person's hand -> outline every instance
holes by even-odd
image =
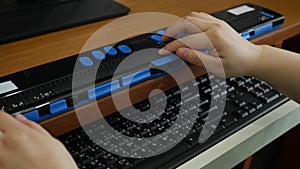
[[[50,134],[39,125],[34,122],[30,121],[23,116],[22,115],[18,115],[14,118],[8,114],[0,111],[0,168],[3,169],[78,169],[74,161],[71,156],[65,148],[62,143],[61,143],[50,135]]]
[[[163,37],[163,41],[168,41],[171,37],[176,38],[176,36],[185,33],[189,33],[189,34],[170,43],[158,52],[163,55],[169,52],[175,52],[178,56],[191,63],[207,68],[207,70],[221,76],[224,68],[226,77],[252,75],[257,59],[260,54],[260,48],[253,44],[243,38],[225,22],[205,13],[199,13],[193,12],[185,17],[184,21],[179,21],[173,25],[167,28],[165,35]],[[208,50],[209,53],[201,52],[201,50]]]

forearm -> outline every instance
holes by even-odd
[[[267,82],[277,90],[289,97],[300,103],[300,54],[295,53],[276,48],[264,45],[258,47],[261,51],[261,55],[257,59],[255,65],[253,66],[254,70],[252,75]]]

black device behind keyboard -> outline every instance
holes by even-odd
[[[8,83],[12,83],[17,87],[12,90],[5,92],[0,92],[0,110],[4,111],[13,115],[21,113],[31,120],[38,122],[45,120],[72,109],[76,106],[85,104],[96,98],[98,99],[126,87],[149,79],[166,74],[156,69],[169,64],[178,68],[176,64],[179,58],[173,55],[163,57],[158,55],[157,50],[166,44],[162,42],[161,37],[165,30],[160,30],[153,33],[148,33],[121,41],[117,43],[101,47],[76,55],[18,72],[0,78],[0,84]],[[135,62],[122,69],[117,75],[115,72],[121,62],[128,57],[133,58]],[[77,95],[72,97],[72,86],[74,90],[78,90]],[[132,82],[127,82],[125,78],[133,77]],[[136,52],[142,50],[147,52],[136,54]],[[94,72],[97,77],[90,77]],[[112,80],[113,74],[117,78]],[[115,85],[115,88],[111,87],[111,84]],[[99,66],[95,66],[101,62]]]
[[[195,78],[197,79],[192,81],[193,86],[186,87],[199,87],[200,96],[187,92],[181,92],[182,98],[178,97],[180,91],[178,87],[175,87],[166,91],[167,104],[162,115],[157,119],[150,123],[138,124],[127,119],[117,112],[99,120],[106,120],[110,125],[123,134],[131,135],[133,137],[149,137],[160,133],[170,127],[178,116],[178,109],[182,103],[188,104],[187,109],[197,109],[198,113],[198,118],[187,136],[176,146],[164,153],[156,156],[145,158],[131,158],[118,156],[103,149],[88,137],[83,128],[79,128],[63,135],[58,138],[67,148],[74,158],[81,169],[100,169],[108,168],[112,169],[117,168],[145,168],[149,169],[156,168],[174,168],[209,148],[247,125],[257,119],[266,114],[288,100],[286,97],[272,89],[268,84],[252,77],[240,77],[227,79],[226,83],[222,83],[220,79],[214,75],[210,76],[208,74]],[[210,107],[210,99],[217,101],[226,100],[225,108],[221,119],[219,125],[212,124],[210,127],[214,129],[211,137],[203,143],[199,143],[199,136],[205,122],[211,122],[215,119],[208,119],[208,113],[215,111],[220,107],[215,106]],[[149,100],[148,99],[134,105],[137,110],[144,111],[150,108]],[[95,123],[89,124],[90,132],[105,132],[105,129]],[[103,141],[110,143],[110,137],[106,138],[97,138]],[[210,81],[214,81],[218,85],[211,86]],[[187,124],[183,124],[177,127],[183,127]],[[168,134],[164,137],[168,141]],[[217,91],[212,93],[212,88]],[[225,90],[219,90],[223,86]],[[124,140],[120,140],[120,144],[124,142]]]

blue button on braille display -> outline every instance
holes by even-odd
[[[99,98],[107,95],[111,93],[112,92],[119,90],[121,86],[120,85],[119,80],[114,80],[114,81],[103,84],[96,87],[92,89],[89,89],[88,91],[88,95],[89,99]]]
[[[80,57],[79,60],[82,65],[86,67],[90,67],[94,65],[93,61],[88,57],[84,56],[82,57]]]
[[[164,30],[160,30],[156,32],[156,33],[160,35],[164,35],[166,31]]]
[[[209,54],[209,51],[207,50],[201,49],[203,50],[199,50],[204,53]]]
[[[133,52],[132,51],[127,45],[119,45],[118,48],[121,52],[121,53],[125,54],[129,54]]]
[[[26,118],[36,122],[39,122],[39,115],[38,110],[34,110],[25,114],[24,115]]]
[[[117,51],[114,47],[110,46],[106,46],[105,48],[104,46],[104,50],[109,56],[113,56],[117,55]]]
[[[50,107],[50,113],[52,114],[56,114],[61,112],[67,109],[68,108],[66,102],[66,100],[64,99],[57,101],[50,104],[49,109]]]
[[[94,50],[96,51],[92,51],[92,55],[93,55],[95,59],[100,60],[104,60],[105,58],[105,56],[103,52],[99,50]]]
[[[123,86],[129,86],[137,83],[148,79],[151,76],[150,69],[148,68],[141,70],[132,74],[126,76],[122,78],[122,82]]]
[[[157,42],[162,42],[162,36],[160,35],[153,35],[152,34],[151,39]]]
[[[161,66],[162,66],[171,62],[175,61],[179,59],[179,57],[173,54],[171,54],[160,58],[153,61],[151,61],[151,64],[158,67]]]

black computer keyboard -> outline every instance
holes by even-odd
[[[197,78],[191,82],[194,84],[185,86],[185,88],[199,87],[199,94],[180,91],[179,87],[175,87],[166,91],[167,105],[160,117],[149,123],[136,123],[125,118],[118,112],[114,113],[88,125],[90,133],[107,130],[102,125],[98,125],[100,120],[106,120],[114,129],[123,134],[132,137],[142,138],[155,136],[160,134],[171,126],[178,117],[178,110],[183,103],[189,106],[185,107],[188,113],[191,109],[197,109],[198,113],[197,119],[189,133],[180,143],[168,151],[156,156],[145,158],[131,158],[119,156],[105,150],[95,143],[103,141],[110,145],[110,137],[96,138],[90,138],[81,127],[63,135],[58,138],[67,148],[74,158],[77,164],[80,169],[100,169],[109,168],[109,169],[120,168],[145,168],[149,169],[156,168],[174,168],[209,148],[240,129],[269,112],[288,100],[286,97],[272,89],[268,84],[252,77],[240,77],[227,79],[226,83],[215,76],[206,74]],[[214,119],[209,119],[208,113],[219,110],[218,105],[210,106],[211,99],[217,102],[221,102],[225,100],[225,107],[219,124],[215,126]],[[205,121],[214,130],[207,130],[208,132],[213,131],[211,137],[203,142],[199,143],[200,132],[202,132]],[[145,111],[152,108],[148,99],[134,105],[129,112],[134,111]],[[189,122],[188,119],[185,124],[178,125],[178,129],[187,126]],[[160,102],[162,99],[157,99],[153,96],[154,101]],[[169,135],[165,135],[165,140],[169,139]],[[120,140],[120,145],[122,142],[129,143],[124,140]],[[130,146],[130,144],[124,144],[123,146]],[[176,130],[168,134],[176,133]]]

